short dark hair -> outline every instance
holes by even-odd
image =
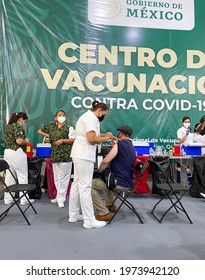
[[[105,103],[101,102],[100,102],[96,100],[95,99],[92,103],[92,110],[95,111],[100,108],[103,110],[107,111],[108,110],[110,109],[108,107]]]
[[[186,116],[184,118],[183,116],[182,123],[186,120],[189,119],[190,121],[190,117]]]

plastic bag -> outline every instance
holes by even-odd
[[[41,170],[42,164],[44,160],[43,158],[34,157],[32,158],[27,158],[28,164],[28,183],[34,184],[36,185],[36,189],[32,191],[29,192],[29,198],[32,199],[40,199],[41,197]]]
[[[68,134],[69,138],[76,138],[76,134],[75,130],[71,125],[69,128],[69,136]]]
[[[193,166],[194,168],[192,178],[192,182],[189,192],[192,197],[196,197],[201,198],[200,192],[205,193],[205,158],[203,157],[193,157]]]
[[[160,156],[156,156],[152,158],[152,160],[157,162],[161,167],[166,176],[169,180],[170,182],[174,182],[172,178],[173,178],[172,173],[170,162],[170,161],[169,157]],[[152,173],[152,193],[154,194],[163,195],[162,190],[157,187],[156,184],[159,183],[166,183],[166,181],[163,175],[159,172],[157,172],[158,174],[158,179],[157,177],[154,173],[153,171]]]

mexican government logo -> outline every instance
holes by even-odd
[[[145,0],[147,1],[139,0],[88,0],[88,20],[93,24],[134,27],[151,28],[185,30],[190,30],[194,28],[194,0],[157,0],[153,1]]]

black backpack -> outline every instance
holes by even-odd
[[[110,168],[108,168],[103,172],[104,174],[105,182],[108,189],[112,190],[113,189],[117,186],[117,180],[116,180],[114,175]]]
[[[107,188],[111,190],[115,188],[117,184],[117,180],[116,180],[114,175],[110,168],[107,168],[101,173],[97,171],[94,172],[93,177],[95,179],[100,179],[105,182],[105,185],[106,183]]]

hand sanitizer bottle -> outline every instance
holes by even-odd
[[[183,156],[184,156],[184,149],[182,147],[180,155]]]
[[[149,152],[150,155],[155,155],[155,152],[152,147],[151,149],[150,147]]]
[[[76,138],[76,135],[75,130],[72,126],[70,127],[69,128],[69,138]]]

